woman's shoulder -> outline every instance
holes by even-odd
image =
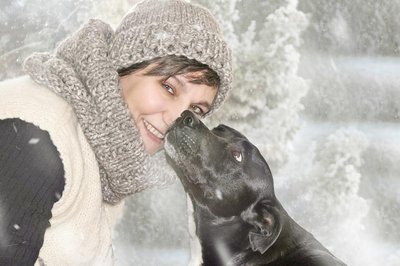
[[[19,118],[37,124],[36,121],[45,124],[49,124],[59,123],[67,120],[71,120],[71,116],[74,116],[73,109],[65,100],[49,89],[36,83],[28,76],[24,76],[0,82],[0,106],[3,106],[0,110],[0,119],[9,118]]]
[[[46,102],[47,106],[51,105],[64,107],[68,105],[68,103],[54,92],[47,88],[34,82],[29,76],[22,76],[0,82],[0,95],[5,97],[0,98],[3,102],[7,102],[7,100],[14,102],[17,100],[22,101],[27,101],[32,102],[36,101],[39,103]]]

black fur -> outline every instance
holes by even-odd
[[[220,125],[211,131],[189,111],[185,111],[168,132],[165,146],[168,160],[177,173],[186,191],[190,196],[194,206],[194,217],[196,225],[196,233],[200,240],[202,250],[203,262],[205,266],[232,265],[272,265],[276,266],[291,265],[302,266],[345,265],[332,254],[308,232],[296,223],[288,214],[275,196],[272,175],[268,165],[256,147],[250,143],[248,139],[237,131],[224,125]]]

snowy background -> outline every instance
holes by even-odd
[[[277,196],[288,211],[301,225],[310,231],[336,255],[350,265],[361,266],[385,265],[390,266],[400,265],[400,24],[400,0],[338,0],[334,1],[314,0],[192,0],[208,7],[220,21],[225,35],[233,51],[235,67],[234,91],[222,110],[206,123],[210,126],[223,123],[236,127],[258,146],[269,163],[274,175]],[[62,1],[36,0],[0,0],[0,80],[21,75],[21,62],[31,51],[51,51],[60,40],[75,30],[89,18],[98,17],[115,26],[135,0]],[[189,258],[186,207],[186,199],[179,182],[166,188],[147,191],[132,196],[127,202],[126,212],[116,231],[115,246],[118,265],[186,265]]]

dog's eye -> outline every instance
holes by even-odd
[[[232,155],[235,160],[239,162],[242,162],[243,156],[242,158],[242,153],[238,151],[232,151]]]

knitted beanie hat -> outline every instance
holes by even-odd
[[[224,40],[220,30],[218,24],[209,11],[200,6],[189,3],[183,0],[144,0],[136,5],[123,19],[119,26],[116,30],[114,39],[111,44],[110,57],[114,63],[114,67],[118,70],[129,67],[130,65],[158,57],[162,57],[168,55],[181,55],[207,65],[217,73],[221,81],[216,97],[211,107],[209,114],[218,109],[226,97],[231,87],[232,74],[231,63],[231,55],[230,50]]]

